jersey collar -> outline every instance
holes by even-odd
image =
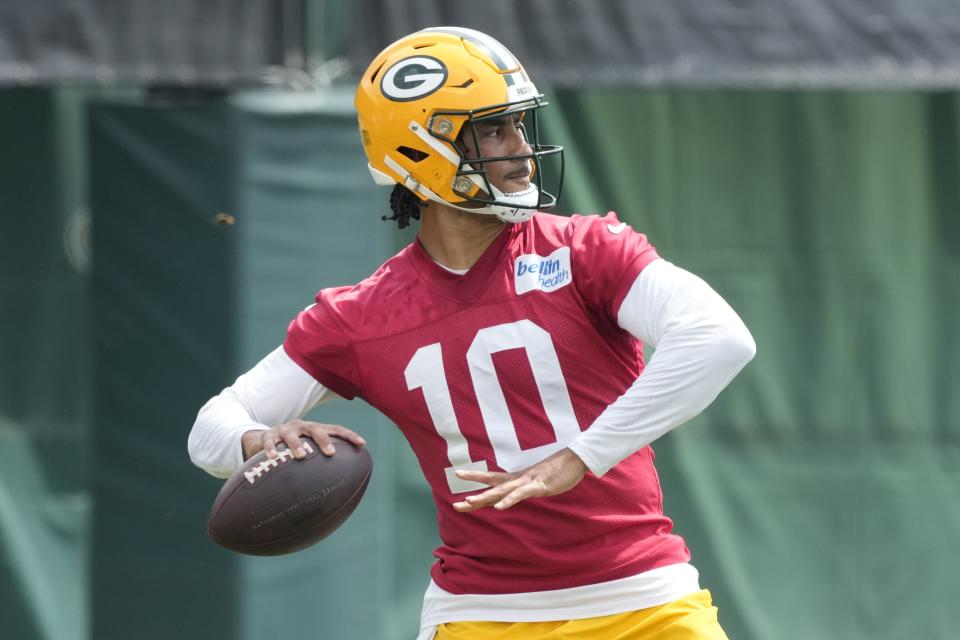
[[[426,252],[419,241],[419,237],[412,243],[410,255],[413,264],[421,279],[429,286],[443,295],[463,303],[474,303],[487,288],[493,274],[502,263],[501,259],[511,239],[519,233],[520,224],[508,224],[487,248],[475,264],[464,274],[451,273],[435,262]]]

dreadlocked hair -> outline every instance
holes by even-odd
[[[393,213],[392,216],[382,216],[380,220],[396,220],[400,229],[409,226],[411,218],[419,220],[422,208],[426,203],[422,201],[409,190],[400,184],[395,184],[390,196],[390,207]]]

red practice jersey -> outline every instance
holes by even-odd
[[[568,588],[627,577],[665,565],[689,561],[689,553],[663,513],[661,491],[650,446],[630,456],[601,477],[588,474],[576,488],[557,496],[529,499],[505,511],[486,508],[467,513],[456,512],[451,505],[483,487],[455,477],[453,468],[519,471],[561,449],[590,424],[633,383],[643,369],[642,344],[617,325],[617,310],[637,276],[658,255],[643,235],[618,222],[615,215],[563,217],[537,213],[528,223],[508,225],[465,276],[440,268],[415,241],[356,286],[320,290],[315,303],[291,323],[284,346],[291,358],[324,385],[345,398],[361,397],[396,423],[412,446],[436,502],[441,542],[431,577],[450,593],[514,593]]]

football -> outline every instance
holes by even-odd
[[[337,437],[331,437],[336,451],[332,457],[325,456],[311,438],[300,437],[307,456],[298,461],[282,442],[277,446],[279,456],[271,461],[263,451],[254,455],[226,481],[215,500],[208,521],[208,533],[218,545],[240,553],[260,556],[279,555],[301,550],[327,537],[345,521],[358,505],[368,485],[372,471],[372,460],[367,450]]]

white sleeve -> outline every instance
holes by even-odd
[[[633,384],[597,418],[591,426],[568,445],[597,476],[602,475],[627,456],[639,450],[670,430],[693,418],[708,406],[755,354],[756,346],[750,333],[734,310],[700,278],[662,259],[657,259],[643,269],[626,296],[618,313],[618,324],[637,338],[656,348],[645,369]]]
[[[282,348],[278,347],[226,389],[206,403],[200,410],[188,438],[188,452],[193,463],[215,477],[226,478],[243,463],[241,439],[243,433],[255,429],[267,429],[301,417],[316,405],[338,396],[318,382],[291,359]]]

